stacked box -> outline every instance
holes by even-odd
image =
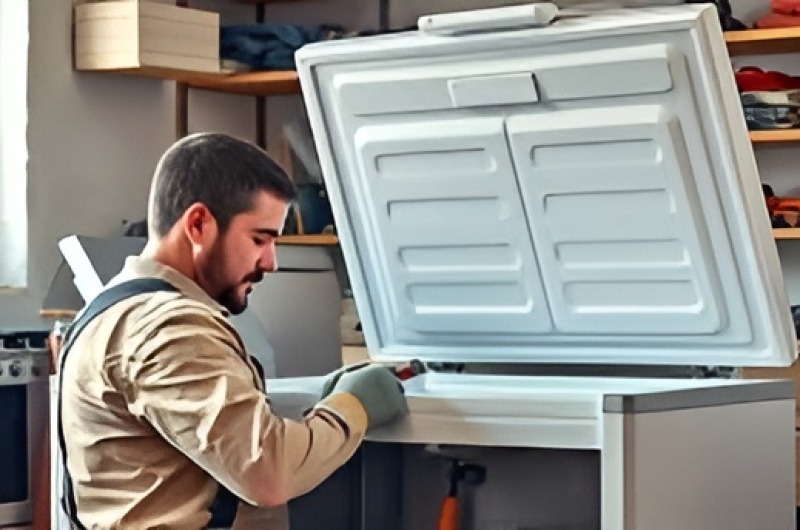
[[[75,6],[75,67],[79,70],[111,70],[150,67],[167,68],[203,72],[219,72],[219,14],[156,2],[133,1],[127,0],[83,3]]]

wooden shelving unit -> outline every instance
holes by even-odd
[[[241,73],[215,74],[185,71],[174,69],[143,67],[144,68],[107,71],[109,73],[117,73],[149,77],[180,82],[191,88],[211,90],[219,92],[256,96],[265,96],[295,94],[300,94],[300,88],[298,76],[295,71],[268,71]],[[284,245],[336,246],[339,239],[334,235],[326,235],[310,234],[308,235],[289,235],[280,237],[276,243]]]
[[[262,72],[254,72],[230,74],[207,75],[195,75],[187,76],[183,82],[193,88],[205,89],[215,91],[257,96],[270,96],[286,94],[300,94],[300,86],[298,76],[295,71],[264,71]]]
[[[772,130],[750,131],[749,135],[752,142],[756,144],[770,144],[791,143],[800,142],[800,129],[785,129],[781,130]]]
[[[726,32],[725,39],[730,56],[759,55],[793,53],[800,53],[800,27],[795,28],[760,29]],[[749,135],[752,143],[758,145],[776,145],[800,142],[800,129],[783,129],[781,130],[770,130],[750,131]],[[800,240],[800,228],[781,228],[772,230],[775,241],[788,240]]]
[[[795,28],[759,29],[726,32],[724,36],[730,56],[759,55],[791,53],[800,53],[800,27]],[[779,130],[750,131],[750,138],[753,143],[759,145],[793,143],[800,142],[800,129],[785,129]]]
[[[776,240],[789,240],[800,239],[800,228],[778,228],[773,230],[773,235]]]
[[[329,234],[305,234],[303,235],[288,235],[282,236],[277,239],[277,244],[282,245],[295,245],[318,246],[333,246],[338,245],[339,241],[337,236]]]
[[[175,69],[151,67],[142,67],[133,69],[107,70],[92,70],[92,72],[127,74],[175,81],[184,83],[191,88],[204,89],[220,92],[258,96],[264,96],[288,94],[300,94],[300,88],[298,76],[295,71],[269,71],[238,73],[212,73],[194,72]]]
[[[730,56],[794,53],[800,52],[800,27],[796,28],[759,29],[725,32],[725,39]]]

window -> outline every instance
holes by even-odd
[[[27,127],[27,55],[29,34],[28,29],[28,1],[0,1],[0,77],[3,81],[0,85],[0,288],[17,288],[26,286],[27,274],[27,156],[26,131]]]

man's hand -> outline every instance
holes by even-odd
[[[344,366],[328,374],[323,387],[320,399],[324,399],[331,394],[340,378],[346,373],[353,372],[365,367],[370,366],[370,361],[362,361],[356,363]]]
[[[345,367],[331,374],[323,387],[322,400],[329,395],[341,392],[349,393],[358,399],[366,411],[368,422],[368,428],[374,428],[394,420],[406,414],[408,409],[402,386],[390,368],[376,364],[360,364]]]

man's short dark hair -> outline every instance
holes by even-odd
[[[192,203],[200,202],[210,209],[222,232],[227,229],[233,217],[252,208],[257,192],[262,191],[270,192],[290,203],[295,197],[296,190],[288,175],[269,156],[265,151],[250,143],[222,133],[200,133],[185,137],[169,148],[158,163],[151,192],[151,228],[159,238],[167,234]]]

